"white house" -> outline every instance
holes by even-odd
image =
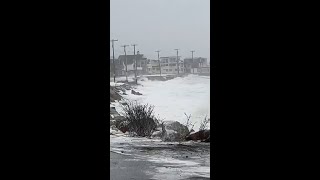
[[[160,58],[161,66],[161,70],[163,74],[178,74],[178,69],[179,67],[179,73],[185,73],[184,62],[180,60],[180,56],[179,58],[178,56],[179,66],[178,68],[177,65],[177,57],[175,56],[171,56],[169,57],[162,57]]]
[[[151,59],[147,60],[147,73],[150,74],[160,74],[159,61],[157,60],[149,60]],[[161,73],[163,73],[162,71]]]

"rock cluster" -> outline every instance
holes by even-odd
[[[121,100],[121,97],[117,91],[114,87],[110,86],[110,103],[113,102],[115,102],[115,100],[119,100],[117,101]]]
[[[188,127],[176,121],[167,121],[161,124],[161,139],[164,141],[184,141],[186,136],[189,134],[189,130]]]
[[[133,87],[131,85],[127,84],[124,83],[124,84],[118,86],[112,87],[110,85],[110,96],[114,96],[115,93],[120,96],[120,98],[121,100],[121,96],[119,95],[127,95],[126,91],[131,90],[131,94],[138,95],[142,95],[141,93],[134,90],[133,91]],[[120,100],[115,98],[119,98],[118,96],[117,97],[113,97],[113,99],[118,100]],[[112,102],[114,102],[113,100]]]

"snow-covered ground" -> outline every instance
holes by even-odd
[[[185,114],[190,115],[191,113],[191,121],[195,123],[194,130],[196,131],[200,128],[200,123],[206,116],[210,118],[210,77],[207,76],[189,75],[185,77],[179,77],[166,81],[150,81],[145,78],[141,77],[138,83],[142,85],[136,87],[136,91],[137,91],[143,94],[140,96],[134,95],[129,91],[125,92],[129,95],[123,95],[123,97],[129,100],[135,100],[141,103],[145,104],[149,104],[154,106],[154,111],[156,116],[165,121],[178,121],[183,124],[187,121]],[[121,113],[121,107],[116,103],[111,105],[115,106],[117,111]]]

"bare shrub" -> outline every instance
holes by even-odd
[[[178,122],[176,122],[176,127],[180,127],[179,128],[175,128],[176,133],[171,134],[173,135],[173,136],[165,138],[166,141],[173,141],[171,140],[178,141],[180,144],[183,141],[185,141],[187,136],[192,132],[193,128],[195,123],[192,123],[190,119],[191,119],[191,115],[188,116],[185,112],[184,114],[186,115],[186,123],[182,124],[181,124]],[[165,129],[163,123],[162,125],[162,129],[166,134]],[[180,126],[177,125],[180,124]]]
[[[208,125],[209,121],[210,123],[210,118],[206,118],[208,117],[206,116],[203,121],[200,122],[200,126],[199,131],[207,129]]]
[[[191,113],[189,116],[185,113],[184,113],[186,117],[186,119],[187,119],[185,124],[184,124],[187,128],[189,130],[185,130],[178,132],[180,136],[179,139],[179,143],[186,140],[186,138],[190,133],[194,131],[193,128],[195,124],[196,123],[192,123],[190,119],[191,119]]]
[[[185,124],[186,127],[187,125],[187,129],[188,127],[190,134],[191,132],[192,130],[193,132],[193,128],[195,124],[195,123],[192,124],[190,120],[191,116],[191,113],[189,116],[185,113],[184,113],[187,118],[187,120]]]
[[[125,105],[121,106],[123,107],[124,114],[123,112],[125,118],[128,123],[127,126],[130,134],[133,135],[144,137],[150,137],[154,131],[157,126],[158,121],[153,112],[154,106],[149,105],[147,104],[143,105],[136,102],[132,102],[128,101]]]

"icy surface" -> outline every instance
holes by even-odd
[[[127,95],[122,96],[130,100],[135,100],[141,103],[154,105],[155,115],[166,121],[178,121],[184,125],[187,119],[184,113],[191,116],[191,121],[195,123],[194,130],[196,131],[200,128],[200,123],[206,116],[210,118],[210,77],[194,75],[190,75],[185,77],[178,77],[171,80],[165,81],[150,81],[144,78],[144,80],[138,83],[142,85],[136,87],[135,91],[142,93],[140,96],[134,95],[129,91],[127,91]],[[121,107],[116,105],[117,111],[121,111]]]

